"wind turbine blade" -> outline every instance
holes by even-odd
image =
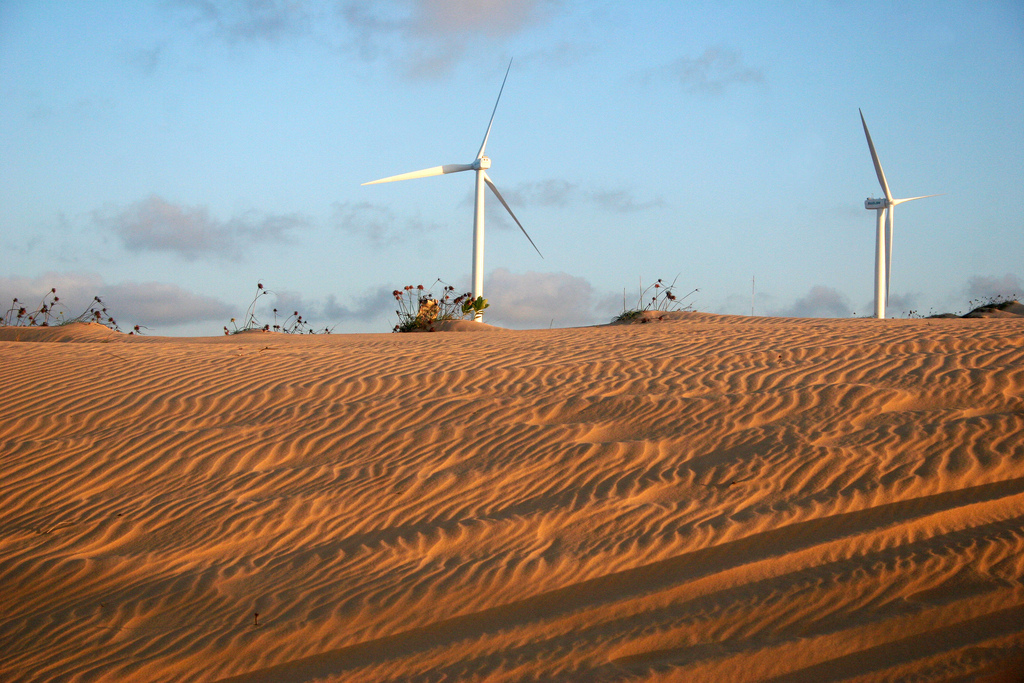
[[[861,110],[859,109],[863,127],[867,140],[877,176],[885,196],[887,200],[891,201],[892,197],[882,168]]]
[[[483,176],[487,185],[515,221],[518,226],[542,259],[544,258],[539,250],[509,206],[498,190],[493,182],[485,172]]]
[[[384,178],[361,184],[366,185],[428,177],[469,170],[474,170],[473,165],[461,164],[448,164],[397,175]]]
[[[891,270],[892,251],[894,235],[894,220],[893,215],[894,207],[902,203],[919,199],[932,197],[941,195],[937,194],[898,199],[891,199],[886,210],[886,232],[885,239],[887,256],[886,257],[886,303],[888,303],[889,277]]]
[[[478,159],[484,156],[486,147],[496,111],[509,72],[512,64],[511,58],[497,98],[487,130],[478,154],[476,158]]]
[[[892,199],[890,204],[897,205],[906,202],[929,197],[941,196],[941,194],[932,194],[934,195],[929,195],[914,197],[898,199]]]
[[[894,204],[887,208],[885,244],[886,248],[885,287],[885,301],[888,306],[892,255],[894,224]]]

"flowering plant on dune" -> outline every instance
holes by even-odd
[[[680,298],[672,291],[676,288],[677,275],[671,285],[666,285],[660,277],[656,282],[641,290],[635,307],[631,309],[626,309],[625,300],[625,290],[623,298],[623,312],[614,318],[611,322],[628,322],[638,318],[643,322],[647,322],[647,318],[642,316],[645,312],[652,311],[668,312],[693,310],[693,302],[687,303],[684,307],[683,302],[695,293],[699,292],[698,287]]]
[[[262,297],[273,293],[264,287],[263,282],[258,282],[255,295],[246,312],[244,323],[239,327],[235,318],[231,318],[230,322],[235,329],[231,330],[226,326],[222,327],[225,335],[235,334],[253,330],[257,330],[265,332],[281,332],[291,334],[318,334],[330,334],[332,328],[325,327],[320,330],[315,330],[309,326],[308,322],[296,311],[279,322],[279,310],[275,307],[272,312],[274,319],[273,323],[264,323],[259,320],[256,314],[257,304]]]
[[[395,311],[400,321],[393,327],[393,332],[408,332],[425,329],[429,330],[434,323],[455,320],[462,320],[473,316],[489,307],[488,301],[481,296],[474,297],[471,292],[455,295],[455,288],[439,279],[429,288],[425,288],[422,284],[417,286],[407,285],[401,290],[393,290],[392,294],[399,305],[399,309]],[[443,285],[440,297],[435,297],[431,290],[438,284]]]
[[[1,324],[8,326],[61,326],[73,323],[91,322],[103,325],[115,331],[121,331],[116,320],[109,314],[100,297],[96,295],[81,314],[70,316],[67,309],[56,292],[56,288],[51,288],[43,297],[38,306],[31,311],[19,302],[18,298],[13,298],[11,306],[5,314]],[[135,325],[130,334],[141,334],[142,325]]]

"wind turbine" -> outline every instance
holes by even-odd
[[[885,319],[885,308],[888,300],[893,236],[894,208],[897,204],[938,195],[929,195],[898,199],[892,196],[861,110],[859,109],[863,127],[878,179],[885,196],[881,199],[869,198],[865,200],[865,209],[876,211],[877,221],[876,230],[875,277],[875,318]],[[885,218],[883,228],[883,215]]]
[[[473,285],[472,296],[477,297],[482,296],[483,289],[484,221],[484,185],[487,185],[508,212],[539,255],[543,256],[493,182],[485,171],[491,167],[491,160],[484,154],[496,111],[512,62],[510,61],[482,143],[474,161],[469,164],[448,164],[383,178],[362,184],[367,185],[434,176],[471,170],[476,172],[472,271]],[[478,311],[474,320],[481,321],[483,312]]]

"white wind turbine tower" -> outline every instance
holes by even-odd
[[[486,171],[491,165],[491,160],[484,154],[496,111],[512,62],[510,60],[488,127],[475,160],[470,164],[448,164],[388,177],[365,183],[365,185],[427,177],[472,170],[476,172],[472,273],[473,285],[472,296],[478,297],[483,295],[484,217],[484,184],[487,185],[508,212],[539,255],[543,256],[496,187]],[[482,318],[482,312],[477,312],[475,318],[479,322]]]
[[[869,198],[865,200],[865,209],[876,210],[877,219],[876,232],[875,277],[875,318],[885,319],[885,308],[888,300],[893,236],[894,207],[900,203],[939,195],[929,195],[899,199],[893,198],[888,185],[861,110],[859,109],[863,127],[878,179],[884,194],[882,199]],[[885,217],[883,228],[883,216]]]

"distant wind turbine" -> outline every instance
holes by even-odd
[[[861,110],[858,109],[878,180],[885,195],[882,199],[869,198],[865,200],[865,209],[875,210],[877,215],[876,238],[875,271],[875,318],[885,319],[885,309],[888,301],[892,251],[894,215],[894,207],[899,204],[918,199],[937,196],[929,195],[898,199],[893,198],[891,193]],[[883,229],[883,215],[885,219]]]
[[[484,184],[486,184],[508,212],[539,255],[543,256],[493,182],[486,172],[491,165],[491,160],[484,154],[496,111],[512,62],[510,60],[485,136],[475,160],[470,164],[448,164],[388,177],[362,184],[367,185],[434,176],[471,170],[476,171],[472,274],[473,282],[473,297],[483,296],[484,217]],[[477,311],[475,318],[478,322],[482,319],[482,312]]]

